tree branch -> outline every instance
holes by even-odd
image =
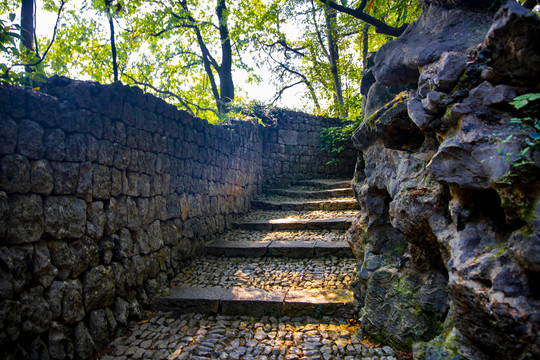
[[[193,111],[188,105],[186,101],[178,95],[169,91],[161,90],[148,83],[138,81],[129,75],[125,74],[122,75],[130,79],[134,84],[143,86],[148,87],[158,93],[163,95],[167,95],[176,98],[182,105],[191,115],[195,116],[194,112]]]
[[[53,36],[51,40],[51,41],[43,54],[38,61],[35,62],[30,64],[17,64],[13,66],[22,66],[20,65],[29,66],[36,66],[43,62],[47,54],[55,40],[58,25],[62,9],[65,4],[65,0],[62,0],[62,1],[57,14],[57,17],[53,32]]]
[[[399,28],[390,26],[384,22],[365,13],[364,14],[364,10],[367,0],[362,0],[359,5],[355,9],[338,4],[333,0],[316,0],[336,10],[348,14],[365,22],[369,24],[374,26],[377,32],[383,34],[396,37],[401,35],[405,30],[409,24],[404,24]]]

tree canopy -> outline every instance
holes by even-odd
[[[317,113],[353,118],[359,115],[361,102],[359,86],[365,56],[401,33],[422,12],[417,0],[132,0],[49,0],[37,1],[55,18],[59,15],[56,33],[28,42],[29,31],[24,40],[26,25],[21,26],[20,6],[35,1],[9,0],[0,4],[0,42],[2,53],[0,80],[8,83],[17,79],[37,79],[40,74],[49,76],[55,74],[107,83],[121,81],[126,84],[135,84],[198,116],[214,121],[223,120],[235,104],[249,102],[245,84],[259,84],[260,88],[273,93],[269,101],[274,104],[296,92],[302,94],[298,107]],[[537,1],[521,1],[529,8]],[[34,21],[38,28],[43,20],[38,17]]]

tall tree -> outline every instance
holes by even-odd
[[[111,55],[112,56],[113,72],[114,80],[115,82],[119,81],[118,74],[117,54],[116,50],[115,37],[115,31],[113,19],[112,12],[120,12],[122,6],[119,2],[113,8],[112,4],[113,0],[104,0],[104,4],[106,9],[110,30]]]
[[[337,17],[336,11],[326,6],[324,7],[325,15],[326,32],[328,48],[328,58],[330,65],[330,70],[332,75],[335,94],[336,101],[339,112],[342,117],[347,117],[347,112],[344,103],[340,76],[338,68],[339,60],[339,53],[336,36],[337,37],[336,25]]]
[[[23,46],[29,51],[34,51],[34,43],[35,21],[35,0],[21,0],[21,41]],[[32,70],[31,66],[26,65],[25,70],[30,73]]]

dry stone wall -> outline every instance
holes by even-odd
[[[288,184],[294,180],[310,178],[331,177],[350,178],[354,172],[357,150],[351,145],[346,148],[337,156],[320,149],[320,134],[324,128],[335,127],[342,124],[339,119],[311,115],[299,112],[276,109],[270,115],[278,121],[277,126],[262,126],[261,133],[263,144],[263,157],[262,161],[263,169],[262,173],[264,186],[268,187],[280,184]],[[331,161],[339,159],[338,167]]]
[[[199,253],[203,243],[228,228],[234,217],[248,210],[251,197],[263,187],[263,177],[275,181],[294,178],[287,171],[298,172],[297,164],[305,160],[320,174],[326,165],[316,166],[320,152],[314,149],[315,136],[308,133],[320,128],[295,128],[293,116],[286,121],[301,136],[310,136],[311,147],[296,147],[291,143],[281,144],[253,122],[243,122],[225,126],[211,125],[135,88],[115,84],[106,86],[54,77],[39,92],[0,86],[0,345],[2,358],[86,359],[99,350],[131,320],[140,319],[151,298],[185,261]],[[303,168],[301,174],[309,177],[311,169]],[[269,132],[280,134],[279,124]],[[292,152],[264,153],[284,150]]]

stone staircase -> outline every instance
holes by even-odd
[[[189,360],[218,359],[247,360],[329,360],[337,359],[396,360],[393,349],[387,346],[379,347],[361,336],[360,324],[354,316],[359,311],[348,286],[355,280],[356,261],[345,241],[345,232],[356,213],[356,204],[345,198],[352,197],[349,182],[313,180],[296,184],[288,189],[272,189],[254,201],[254,210],[235,223],[235,229],[224,234],[213,243],[206,244],[206,255],[193,260],[183,268],[167,288],[154,301],[156,312],[147,312],[147,319],[131,325],[128,334],[114,340],[96,359],[107,360],[146,359]],[[313,205],[318,210],[305,210]],[[285,210],[292,206],[297,210]]]
[[[358,206],[352,195],[349,181],[323,180],[300,181],[287,189],[270,189],[252,202],[253,211],[233,224],[234,230],[227,233],[216,241],[206,245],[206,256],[192,261],[173,281],[171,288],[153,301],[156,310],[184,313],[207,313],[228,315],[267,316],[314,316],[355,314],[356,306],[352,292],[348,287],[353,278],[355,262],[352,252],[345,240],[344,232],[351,224]]]

